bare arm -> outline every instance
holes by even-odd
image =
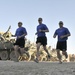
[[[63,38],[71,36],[71,34],[67,34],[62,36],[59,38]]]
[[[24,34],[20,36],[17,37],[20,38],[21,38],[27,35],[28,34]]]
[[[49,30],[39,30],[39,32],[49,32]]]
[[[28,34],[25,34],[21,35],[21,37],[23,37],[27,35]]]

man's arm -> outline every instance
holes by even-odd
[[[68,29],[66,27],[66,34],[60,37],[61,38],[63,38],[71,36],[71,35]]]
[[[19,37],[24,37],[28,34],[26,33],[22,35]]]
[[[28,33],[24,34],[20,36],[17,37],[20,38],[21,38],[26,36],[27,34]]]
[[[62,36],[59,38],[63,38],[71,36],[71,34],[67,34]]]
[[[47,26],[45,24],[43,27],[43,30],[39,30],[39,32],[49,32],[49,30]]]
[[[49,32],[49,30],[47,29],[45,30],[39,30],[39,32]]]
[[[56,35],[54,33],[53,38],[56,38]]]
[[[27,32],[25,28],[23,28],[23,35],[17,37],[20,38],[25,37],[27,34]]]
[[[57,34],[57,30],[56,30],[53,36],[53,38],[56,38]]]
[[[35,35],[39,34],[37,33],[36,31]]]

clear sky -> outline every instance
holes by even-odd
[[[70,30],[71,34],[71,35],[68,40],[68,53],[75,53],[75,31],[74,33],[75,29],[75,0],[0,0],[0,31],[6,31],[10,24],[11,26],[11,30],[10,30],[14,35],[15,33],[15,31],[17,27],[17,23],[20,21],[24,22],[23,23],[23,26],[26,28],[28,33],[27,38],[33,42],[34,42],[35,39],[36,41],[35,31],[36,33],[36,26],[38,25],[38,21],[37,21],[39,17],[42,17],[43,19],[43,23],[47,25],[49,29],[49,31],[51,32],[47,33],[48,41],[48,45],[49,45],[55,48],[56,43],[57,39],[54,39],[53,36],[54,32],[59,26],[58,27],[58,23],[61,19],[64,23],[64,26],[68,28]]]

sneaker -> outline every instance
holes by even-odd
[[[59,61],[59,64],[62,64],[62,61]]]
[[[36,61],[34,62],[39,63],[39,60],[37,58],[33,60]]]

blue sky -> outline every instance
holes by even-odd
[[[23,23],[23,26],[26,28],[28,33],[27,38],[33,42],[34,42],[34,38],[36,41],[35,31],[36,33],[36,26],[38,25],[38,21],[37,21],[39,17],[42,17],[43,19],[43,23],[47,25],[49,29],[49,31],[51,32],[47,33],[48,41],[48,45],[52,45],[50,46],[55,47],[57,39],[54,39],[53,36],[54,32],[59,26],[58,27],[58,23],[61,19],[64,23],[64,26],[68,28],[70,30],[71,34],[71,35],[68,40],[68,53],[74,53],[75,51],[75,41],[74,43],[75,39],[74,41],[75,33],[74,35],[75,25],[75,0],[0,0],[0,31],[6,31],[10,24],[11,26],[11,30],[10,30],[14,35],[15,33],[15,31],[17,27],[17,23],[20,21],[24,22]]]

